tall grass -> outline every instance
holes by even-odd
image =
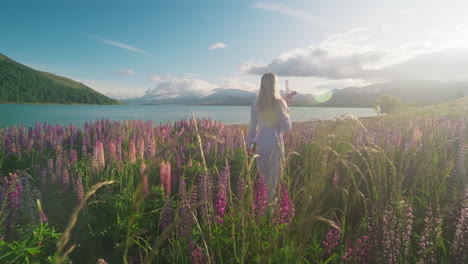
[[[0,255],[8,251],[7,261],[13,262],[18,255],[32,263],[62,262],[93,263],[105,261],[112,263],[460,263],[466,262],[467,224],[466,152],[468,131],[465,118],[437,116],[406,116],[402,118],[388,116],[368,119],[349,118],[295,124],[292,131],[285,134],[286,158],[275,202],[268,204],[262,176],[258,174],[255,163],[256,156],[245,148],[247,128],[243,126],[226,126],[214,120],[185,120],[164,124],[139,121],[113,122],[105,119],[88,123],[82,128],[37,123],[34,128],[14,127],[0,130],[1,202],[1,244],[10,245],[26,240],[19,227],[34,230],[40,224],[40,210],[47,219],[47,225],[64,232],[59,241],[57,235],[44,237],[39,243],[58,243],[58,249],[43,247],[37,253],[0,248]],[[41,200],[41,210],[31,201]]]

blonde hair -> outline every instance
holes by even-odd
[[[280,104],[283,100],[280,94],[278,85],[278,81],[277,77],[275,73],[266,73],[262,76],[260,88],[259,95],[257,99],[256,108],[257,112],[262,119],[267,125],[272,126],[276,126],[279,122],[277,113],[276,109],[283,111]]]

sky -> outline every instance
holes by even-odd
[[[258,92],[261,75],[266,72],[274,72],[279,76],[280,88],[288,79],[290,89],[303,93],[321,94],[327,90],[402,79],[462,80],[468,78],[468,1],[462,0],[405,0],[320,0],[262,1],[234,0],[167,1],[149,0],[134,1],[112,0],[74,1],[52,0],[3,0],[0,6],[0,53],[28,66],[77,80],[106,95],[120,99],[145,96],[151,96],[208,95],[218,88],[234,88]]]

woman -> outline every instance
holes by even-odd
[[[259,94],[257,100],[252,103],[251,110],[251,120],[248,138],[248,146],[252,151],[254,142],[256,142],[256,151],[259,156],[257,160],[257,165],[262,176],[264,176],[265,182],[268,192],[269,201],[274,201],[276,194],[276,185],[284,160],[284,146],[282,132],[291,129],[291,121],[289,117],[289,109],[286,103],[281,97],[279,92],[277,76],[273,73],[267,73],[262,76]],[[257,136],[257,125],[260,129]]]

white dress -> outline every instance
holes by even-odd
[[[265,121],[258,115],[256,108],[256,101],[253,102],[251,106],[251,120],[247,142],[250,149],[255,141],[256,143],[256,151],[259,156],[256,161],[259,171],[264,177],[266,187],[268,191],[268,196],[270,201],[274,200],[276,193],[276,185],[284,159],[284,144],[282,134],[283,131],[291,130],[291,121],[289,117],[289,109],[283,99],[280,102],[279,108],[275,108],[274,114],[279,118],[276,126],[272,127],[267,125]],[[257,127],[259,127],[259,131],[257,131]]]

